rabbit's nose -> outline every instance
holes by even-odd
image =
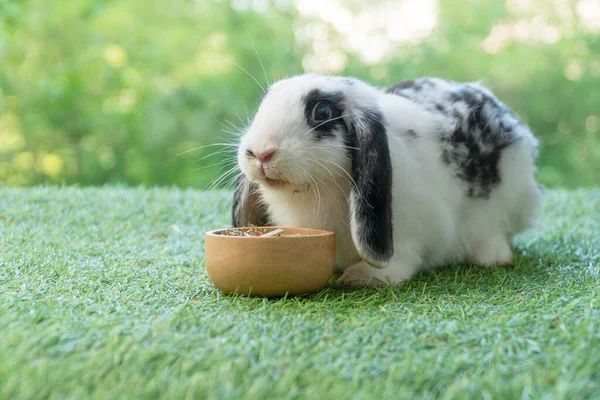
[[[261,164],[263,164],[269,161],[273,156],[275,152],[275,150],[267,150],[269,151],[259,152],[255,153],[255,157],[259,160]]]

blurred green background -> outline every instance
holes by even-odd
[[[538,179],[548,187],[600,185],[600,0],[438,0],[358,1],[326,0],[236,0],[232,1],[186,0],[0,0],[0,185],[75,184],[173,185],[204,188],[231,165],[231,147],[211,146],[177,155],[200,146],[234,141],[236,136],[226,131],[243,125],[255,110],[262,91],[250,77],[226,58],[248,70],[262,85],[266,81],[250,38],[264,63],[269,80],[310,71],[356,76],[381,87],[411,77],[431,75],[457,80],[482,81],[523,118],[542,142]]]

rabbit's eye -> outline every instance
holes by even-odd
[[[322,122],[326,121],[330,119],[332,115],[332,111],[329,105],[320,102],[315,105],[315,106],[312,113],[312,118],[314,122]]]

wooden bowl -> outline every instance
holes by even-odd
[[[205,234],[205,259],[208,275],[218,289],[226,293],[235,293],[243,295],[272,296],[299,295],[317,292],[327,284],[333,273],[335,257],[335,233],[321,230],[290,227],[263,227],[267,230],[284,229],[283,236],[263,237],[259,236],[230,236],[221,234],[225,229],[210,231]],[[285,235],[299,235],[303,236],[285,236]]]

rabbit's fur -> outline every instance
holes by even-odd
[[[519,118],[488,90],[477,84],[453,82],[434,78],[422,78],[401,82],[389,88],[379,89],[353,78],[307,74],[280,81],[269,87],[251,124],[241,139],[238,154],[239,174],[235,192],[232,214],[234,226],[271,224],[326,229],[336,232],[336,266],[345,272],[338,282],[351,286],[403,282],[419,270],[454,263],[492,265],[512,263],[511,241],[514,235],[531,226],[542,195],[534,179],[537,140]]]

